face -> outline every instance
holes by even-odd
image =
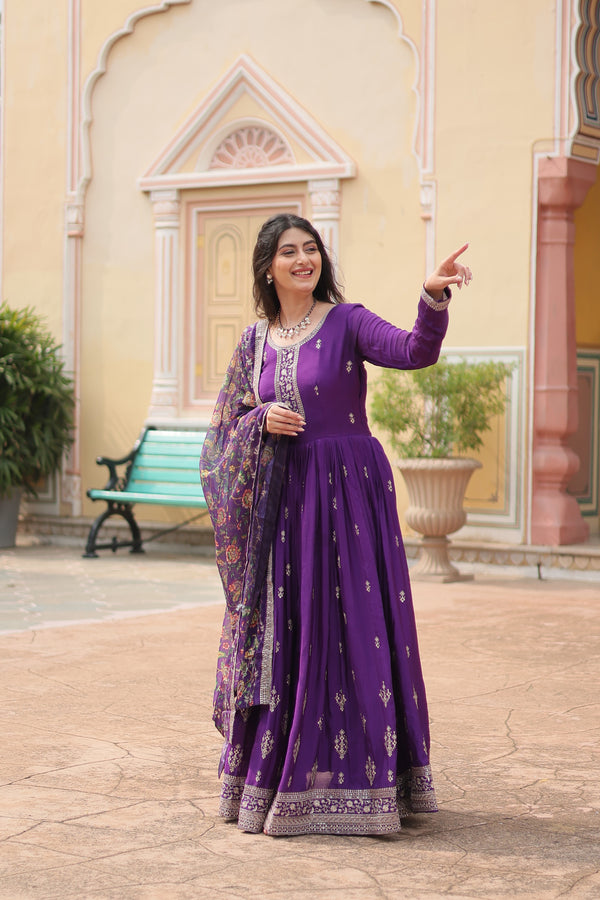
[[[318,283],[321,273],[321,256],[316,242],[310,234],[298,228],[294,227],[283,232],[279,239],[276,252],[268,271],[273,277],[275,287],[279,296],[286,292],[312,294]]]

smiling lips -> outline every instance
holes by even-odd
[[[313,274],[313,270],[311,269],[301,269],[303,270],[298,270],[292,273],[294,276],[299,277],[309,277]]]

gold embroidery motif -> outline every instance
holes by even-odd
[[[364,472],[365,478],[367,478],[368,480],[369,476],[367,466],[364,466],[363,470]]]
[[[274,746],[274,739],[273,735],[271,731],[267,729],[264,734],[261,740],[261,753],[264,760],[268,756],[272,750]]]
[[[281,539],[281,543],[285,543],[286,539],[286,534],[285,530],[282,530],[281,533],[280,537]]]
[[[369,592],[370,592],[371,588],[370,580],[369,582],[368,579],[365,583],[366,591]]]
[[[388,772],[388,781],[389,783],[393,783],[394,781],[394,773],[392,769],[389,769]]]
[[[355,533],[357,536],[360,536],[360,531],[359,527],[357,523],[354,523],[354,527]]]
[[[346,364],[346,370],[348,374],[351,373],[353,366],[353,362],[350,360],[348,360]]]
[[[236,771],[241,761],[242,755],[242,748],[241,744],[236,744],[235,747],[230,750],[228,757],[228,762],[229,768],[232,773]]]
[[[369,754],[365,767],[365,771],[370,784],[372,787],[376,774],[376,767],[374,762],[371,756]]]
[[[261,779],[262,775],[260,770],[258,770],[256,774],[255,779],[256,784],[259,784]]]
[[[413,684],[413,698],[417,709],[419,708],[418,701],[418,697],[416,689]]]
[[[342,729],[335,738],[334,745],[336,751],[341,760],[343,760],[347,752],[348,748],[348,744],[347,737],[344,730]]]
[[[347,699],[343,692],[344,691],[338,691],[335,696],[336,703],[343,713]]]
[[[339,772],[338,777],[338,784],[342,785],[344,782],[344,774],[343,772]]]
[[[388,480],[387,484],[389,492],[393,492],[393,488],[392,481],[390,480]]]
[[[349,414],[349,420],[351,424],[354,424],[355,422],[355,417],[353,413],[351,411]]]
[[[273,686],[271,692],[270,702],[269,707],[271,712],[275,711],[280,702],[280,696],[277,692],[275,686]]]
[[[400,593],[399,598],[400,602],[403,603],[405,602],[406,598],[406,596],[404,591],[403,589]]]
[[[300,735],[298,735],[294,744],[293,750],[293,754],[294,764],[297,760],[297,759],[299,751],[301,738]]]
[[[388,725],[385,732],[384,737],[384,745],[386,750],[389,757],[391,757],[397,745],[397,736],[396,732],[392,730],[391,726]]]
[[[374,641],[376,649],[380,649],[381,644],[380,643],[380,638],[377,636],[376,635]]]
[[[407,658],[410,658],[410,647],[407,645],[405,649],[406,651]]]
[[[385,708],[387,708],[388,703],[392,696],[390,691],[386,686],[385,682],[383,682],[380,690],[379,695],[383,703]]]

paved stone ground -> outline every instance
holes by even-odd
[[[413,585],[432,722],[432,757],[441,812],[409,820],[399,835],[380,837],[309,836],[277,839],[243,833],[215,817],[219,788],[215,773],[221,744],[210,720],[214,660],[222,607],[218,578],[211,560],[159,552],[82,560],[78,549],[26,546],[0,553],[0,670],[0,898],[139,900],[269,898],[335,900],[374,898],[596,898],[600,896],[600,585],[591,582],[535,581],[480,573],[475,581],[441,586]]]

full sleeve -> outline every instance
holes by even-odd
[[[445,300],[438,303],[423,292],[419,301],[417,318],[411,331],[406,331],[391,324],[360,305],[355,306],[350,317],[350,325],[355,335],[358,354],[366,361],[382,367],[402,369],[417,369],[433,365],[438,359],[443,339],[448,328],[448,316],[447,307],[451,293],[447,291]]]

